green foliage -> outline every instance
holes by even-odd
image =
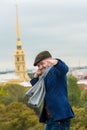
[[[71,129],[72,130],[86,130],[87,128],[87,109],[83,108],[79,108],[73,107],[73,110],[75,114],[75,118],[72,120]]]
[[[14,101],[24,102],[25,92],[25,88],[19,85],[15,84],[7,84],[4,86],[0,87],[0,103],[2,103],[6,105],[9,104]]]
[[[26,104],[27,100],[26,101],[25,92],[30,88],[25,88],[19,85],[13,84],[7,84],[3,86],[0,86],[0,130],[43,130],[44,126],[38,122],[38,118],[35,113],[34,110],[30,109]]]
[[[44,125],[39,123],[38,121],[38,117],[35,114],[39,112],[37,110],[36,113],[26,105],[27,101],[26,97],[25,96],[25,92],[30,88],[25,88],[19,85],[13,84],[6,84],[8,85],[0,86],[0,130],[42,130],[44,129]],[[83,103],[82,100],[86,103],[85,104],[87,103],[87,91],[85,91],[81,90],[79,86],[77,85],[77,81],[75,77],[71,76],[68,76],[68,90],[69,98],[71,106],[73,106],[73,110],[75,114],[75,118],[72,120],[71,125],[71,130],[86,130],[87,128],[87,107],[84,107],[84,106],[80,104]]]
[[[0,98],[5,95],[7,95],[7,92],[6,94],[4,90],[1,86],[0,88]]]
[[[5,105],[4,104],[0,104],[0,113],[2,113],[3,115],[3,113],[6,109]]]
[[[87,102],[87,90],[85,90],[82,92],[81,99]]]
[[[85,91],[81,90],[81,88],[77,83],[77,82],[76,78],[70,75],[68,77],[68,88],[69,100],[72,107],[73,105],[73,110],[75,114],[75,117],[72,121],[71,126],[71,130],[86,130],[87,128],[87,108],[83,106],[84,100],[86,103],[87,99],[87,91]]]
[[[77,106],[80,105],[80,101],[81,91],[79,86],[78,86],[76,78],[70,75],[68,77],[68,92],[70,104],[73,106]]]
[[[9,105],[5,107],[7,108],[3,109],[4,107],[4,105],[0,105],[0,108],[2,108],[2,113],[0,113],[0,130],[26,130],[31,129],[29,130],[37,128],[41,128],[40,130],[44,130],[42,129],[44,127],[40,124],[38,127],[39,122],[38,124],[38,118],[35,114],[33,110],[29,109],[25,104],[17,102],[14,102]]]
[[[81,100],[85,101],[84,102],[84,107],[87,108],[87,90],[83,90],[81,94]]]

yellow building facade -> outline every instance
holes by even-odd
[[[27,73],[27,71],[25,61],[25,56],[24,52],[22,48],[22,44],[20,38],[20,31],[18,17],[18,9],[16,5],[16,26],[17,38],[16,47],[17,47],[14,55],[15,59],[15,74],[19,76],[20,77],[20,81],[24,81],[29,82],[30,79]]]

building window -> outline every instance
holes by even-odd
[[[20,68],[18,65],[18,70],[19,72]]]
[[[17,57],[17,61],[19,61],[19,57]]]
[[[21,46],[17,46],[17,49],[20,50],[21,50]]]
[[[24,57],[22,55],[22,61],[24,61]]]

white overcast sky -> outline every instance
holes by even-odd
[[[19,4],[18,5],[18,12],[20,28],[21,36],[22,47],[25,53],[25,57],[26,63],[27,68],[31,68],[33,66],[33,62],[35,57],[40,51],[47,50],[53,55],[53,58],[59,58],[65,61],[70,67],[73,66],[78,66],[78,65],[82,66],[87,65],[87,0],[0,0],[0,68],[14,68],[14,53],[16,49],[16,38],[16,10],[15,3]]]

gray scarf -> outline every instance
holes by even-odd
[[[26,96],[28,97],[28,105],[31,107],[35,108],[39,108],[41,104],[44,99],[44,98],[46,91],[44,81],[44,79],[47,74],[51,68],[50,66],[49,68],[47,68],[45,72],[39,77],[39,79],[35,85],[30,89],[26,92]]]

